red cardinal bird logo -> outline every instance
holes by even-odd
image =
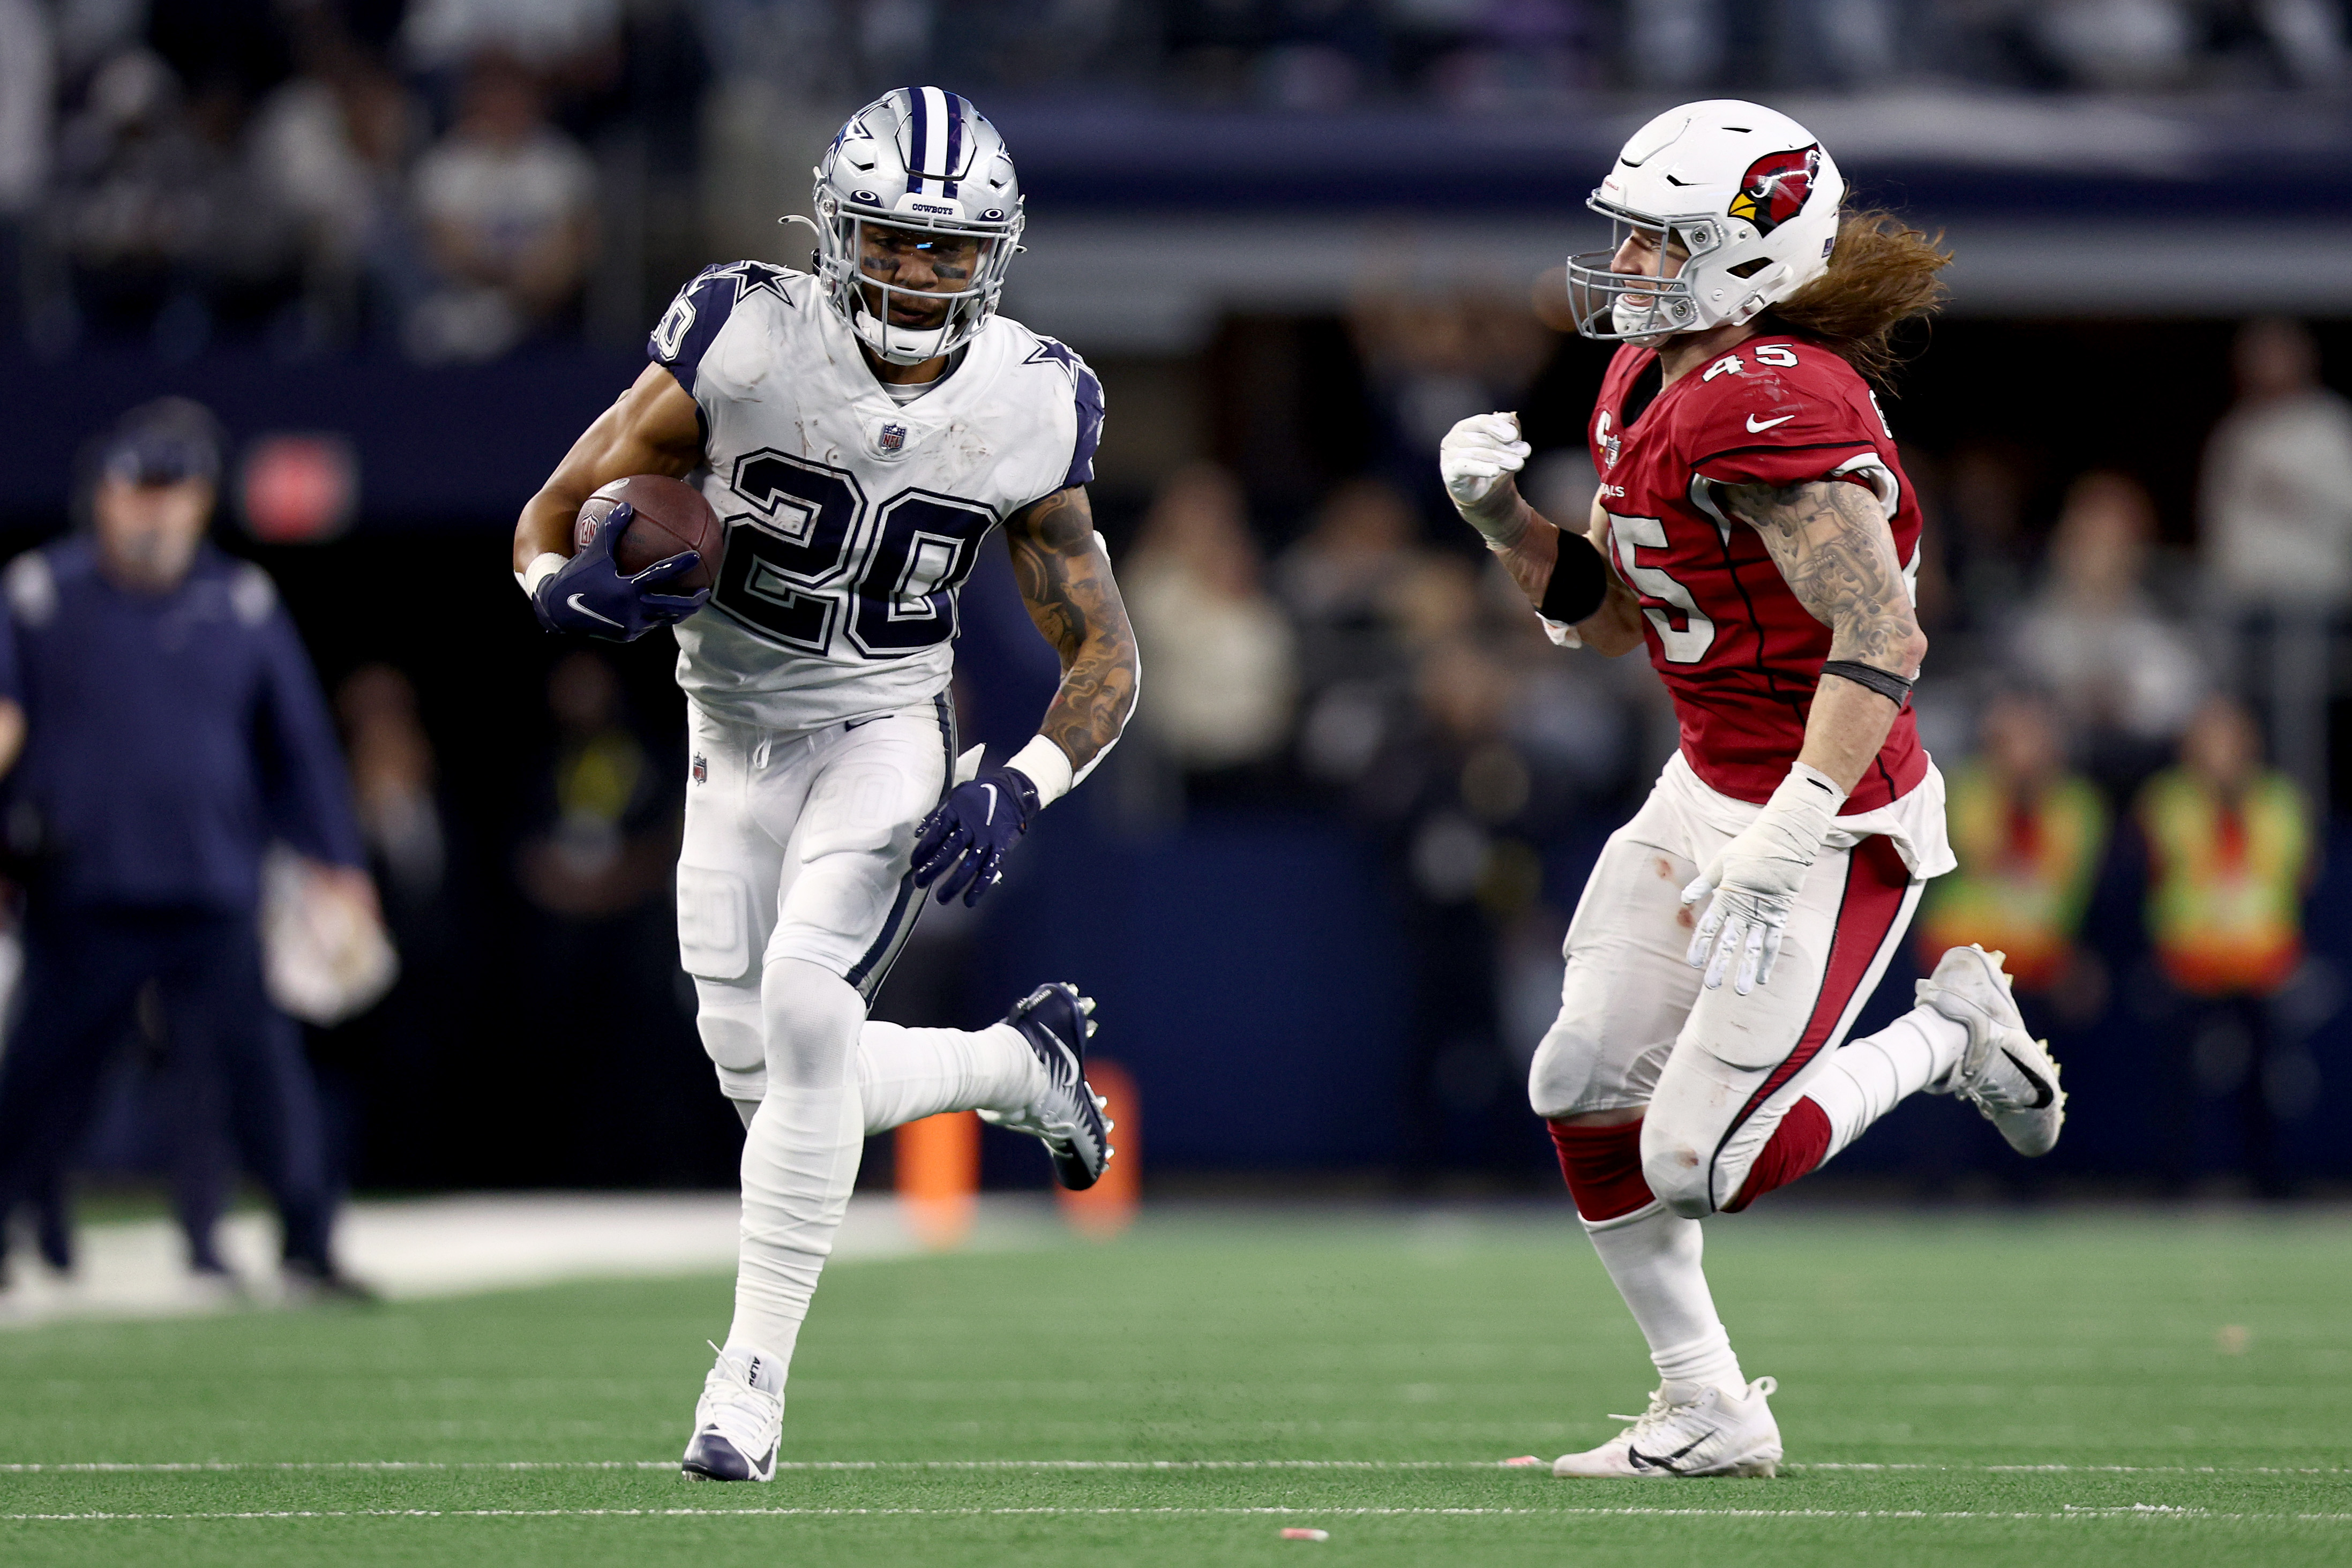
[[[1769,235],[1781,224],[1797,215],[1808,200],[1822,157],[1817,143],[1800,150],[1766,154],[1749,166],[1742,179],[1739,191],[1728,206],[1728,216],[1752,223],[1760,235]]]

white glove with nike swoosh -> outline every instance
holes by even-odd
[[[1703,872],[1682,890],[1681,902],[1687,907],[1712,893],[1713,898],[1696,926],[1685,957],[1692,967],[1706,968],[1704,987],[1716,989],[1732,973],[1736,991],[1743,996],[1769,981],[1795,898],[1847,796],[1824,773],[1798,761],[1754,821],[1717,852]]]
[[[1463,517],[1487,539],[1492,549],[1507,549],[1516,545],[1526,531],[1525,509],[1512,476],[1521,469],[1533,449],[1521,438],[1515,413],[1495,413],[1471,416],[1455,423],[1440,443],[1440,473],[1451,499]]]

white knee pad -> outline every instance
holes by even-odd
[[[766,1084],[766,1053],[761,992],[756,986],[721,984],[698,978],[696,985],[698,1002],[696,1026],[706,1052],[714,1064],[722,1092],[731,1100],[755,1102],[764,1098]]]
[[[1572,1114],[1588,1108],[1582,1104],[1592,1080],[1594,1065],[1600,1059],[1600,1042],[1582,1019],[1564,1010],[1543,1037],[1530,1064],[1528,1082],[1529,1103],[1538,1115],[1549,1120]]]
[[[1642,1106],[1651,1099],[1673,1044],[1672,1040],[1629,1045],[1622,1036],[1630,1034],[1639,1041],[1640,1019],[1615,1018],[1591,998],[1579,998],[1572,990],[1559,1017],[1540,1042],[1529,1067],[1528,1093],[1532,1109],[1546,1119]]]
[[[1691,1126],[1654,1102],[1643,1124],[1640,1147],[1643,1176],[1653,1194],[1675,1214],[1690,1218],[1703,1218],[1714,1213],[1717,1206],[1710,1189],[1713,1138],[1720,1130]]]
[[[853,1072],[858,1034],[865,1019],[865,1003],[857,990],[832,970],[803,959],[784,957],[772,960],[765,967],[761,996],[767,1067],[773,1082],[798,1088],[835,1088],[848,1081]]]

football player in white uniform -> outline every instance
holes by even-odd
[[[868,1022],[866,1007],[910,931],[925,894],[977,900],[1035,813],[1085,778],[1117,741],[1138,695],[1137,648],[1086,496],[1103,414],[1100,384],[1076,353],[994,313],[1024,221],[1014,168],[995,129],[960,96],[928,87],[892,90],[845,123],[814,171],[817,249],[809,273],[748,260],[706,269],[681,292],[651,337],[649,368],[581,438],[520,517],[513,551],[519,579],[548,629],[621,638],[675,622],[690,713],[690,784],[677,884],[681,957],[698,989],[701,1040],[746,1124],[741,1242],[734,1322],[704,1389],[683,1468],[690,1477],[768,1480],[775,1472],[785,1370],[869,1134],[962,1108],[1044,1139],[1064,1185],[1089,1186],[1113,1152],[1082,1066],[1092,1004],[1067,985],[1039,987],[1000,1025],[975,1033]],[[963,777],[948,696],[960,591],[989,531],[1002,523],[1030,614],[1060,655],[1065,675],[1036,737],[1007,762]],[[619,506],[574,551],[574,515],[600,486],[639,473],[689,477],[726,526],[715,586],[698,595],[667,591],[699,559],[689,551],[624,578],[611,557],[631,508]]]

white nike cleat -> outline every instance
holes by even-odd
[[[1972,945],[1948,949],[1930,977],[1916,985],[1916,1001],[1968,1029],[1969,1041],[1961,1058],[1943,1082],[1930,1086],[1930,1092],[1951,1092],[1975,1104],[2016,1152],[2030,1158],[2049,1153],[2058,1140],[2063,1124],[2066,1097],[2060,1082],[2060,1071],[2045,1042],[2032,1039],[2011,995],[2011,979],[2000,967],[2005,955]]]
[[[756,1351],[721,1351],[707,1379],[696,1413],[695,1430],[681,1463],[682,1474],[686,1479],[772,1482],[778,1455],[783,1406],[782,1368],[771,1356]]]
[[[1741,1396],[1711,1385],[1668,1382],[1655,1391],[1642,1416],[1612,1416],[1633,1424],[1609,1441],[1587,1451],[1561,1456],[1553,1463],[1552,1475],[1563,1479],[1653,1479],[1713,1477],[1773,1477],[1783,1456],[1780,1437],[1767,1399],[1778,1384],[1769,1375],[1751,1382]]]

